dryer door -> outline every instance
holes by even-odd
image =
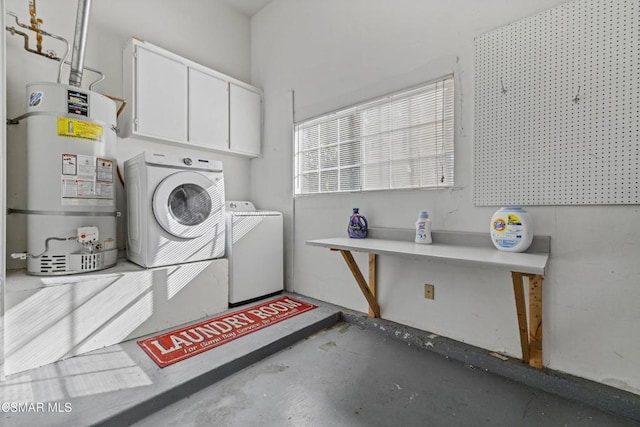
[[[218,232],[217,228],[224,213],[224,202],[215,182],[200,173],[189,171],[175,173],[165,178],[157,187],[153,196],[153,212],[158,223],[165,231],[176,237],[187,239],[196,238],[208,233],[215,237]]]

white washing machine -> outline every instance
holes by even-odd
[[[192,157],[184,157],[145,152],[125,162],[125,186],[127,197],[128,224],[127,241],[127,258],[142,267],[156,267],[218,258],[224,256],[225,246],[225,207],[223,169],[221,161]]]
[[[227,217],[226,224],[227,232],[226,251],[229,262],[229,305],[233,306],[267,297],[283,291],[284,287],[283,239],[283,218],[281,212],[256,210],[255,206],[249,201],[227,201],[226,206]]]

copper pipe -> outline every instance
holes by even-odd
[[[120,115],[124,109],[127,104],[127,101],[124,99],[113,96],[107,95],[103,95],[106,97],[114,101],[122,103],[121,104],[117,111],[116,118],[119,118]]]
[[[5,30],[9,31],[12,35],[20,34],[25,39],[23,48],[29,52],[55,60],[60,62],[58,78],[56,83],[61,83],[62,68],[64,64],[71,65],[71,61],[63,60],[52,52],[50,53],[42,53],[32,49],[29,46],[29,38],[28,34],[18,30],[14,27],[7,26]],[[98,79],[90,84],[88,89],[93,90],[93,86],[94,86],[102,82],[105,78],[104,74],[100,71],[84,65],[84,69],[95,73],[99,75]],[[48,36],[61,41],[65,44],[65,52],[64,57],[67,58],[69,51],[69,44],[67,40],[59,36],[47,32],[43,30],[39,30],[43,35]],[[13,12],[7,11],[7,14],[15,18],[16,24],[23,28],[31,30],[31,28],[19,22],[18,17]]]
[[[7,26],[6,29],[8,31],[13,35],[21,35],[24,39],[24,49],[32,53],[51,59],[56,60],[61,60],[53,53],[43,53],[33,49],[29,48],[29,38],[28,34],[18,30],[14,27]]]
[[[122,174],[121,169],[118,163],[116,161],[116,169],[118,178],[122,186],[124,187],[125,183]]]
[[[19,34],[25,37],[25,50],[43,56],[56,60],[60,62],[57,82],[61,83],[62,70],[64,61],[60,58],[54,54],[46,53],[48,54],[43,54],[28,47],[28,35],[24,33],[19,31],[12,27],[7,27],[7,30],[11,32],[12,35]],[[46,36],[51,37],[57,40],[62,41],[65,45],[65,52],[63,57],[66,61],[69,51],[69,42],[62,37],[47,32],[41,29],[38,29],[39,33]],[[20,22],[19,21],[18,17],[15,13],[10,11],[6,11],[7,15],[12,16],[15,20],[16,24],[21,27],[29,30],[34,31],[32,28]]]
[[[43,38],[40,30],[40,26],[43,22],[43,20],[37,18],[36,13],[36,4],[35,0],[29,0],[29,11],[31,19],[30,18],[31,25],[30,29],[36,32],[37,46],[37,52],[40,53],[42,52],[42,42]]]

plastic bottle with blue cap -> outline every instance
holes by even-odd
[[[427,211],[420,211],[416,224],[415,243],[428,244],[432,244],[431,229],[431,221]]]

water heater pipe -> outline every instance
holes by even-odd
[[[86,42],[91,3],[91,0],[79,0],[76,21],[75,36],[73,44],[72,52],[71,67],[69,79],[69,85],[79,87],[81,86],[84,63],[85,46]]]
[[[57,83],[61,83],[62,70],[64,63],[68,63],[67,58],[69,51],[69,42],[64,38],[48,32],[38,27],[37,32],[42,35],[46,35],[62,42],[65,44],[65,51],[63,57],[58,57],[54,51],[47,51],[45,54],[38,50],[34,50],[29,47],[29,36],[25,33],[16,29],[16,28],[7,26],[5,30],[9,31],[12,35],[18,34],[24,38],[24,49],[29,52],[55,60],[60,62]],[[13,17],[18,26],[34,31],[34,29],[20,22],[17,15],[7,9],[6,14]]]
[[[42,19],[38,19],[36,15],[36,0],[29,0],[29,7],[31,27],[29,28],[36,32],[37,46],[37,52],[40,53],[42,52],[42,35],[40,31],[40,24],[42,24]]]

